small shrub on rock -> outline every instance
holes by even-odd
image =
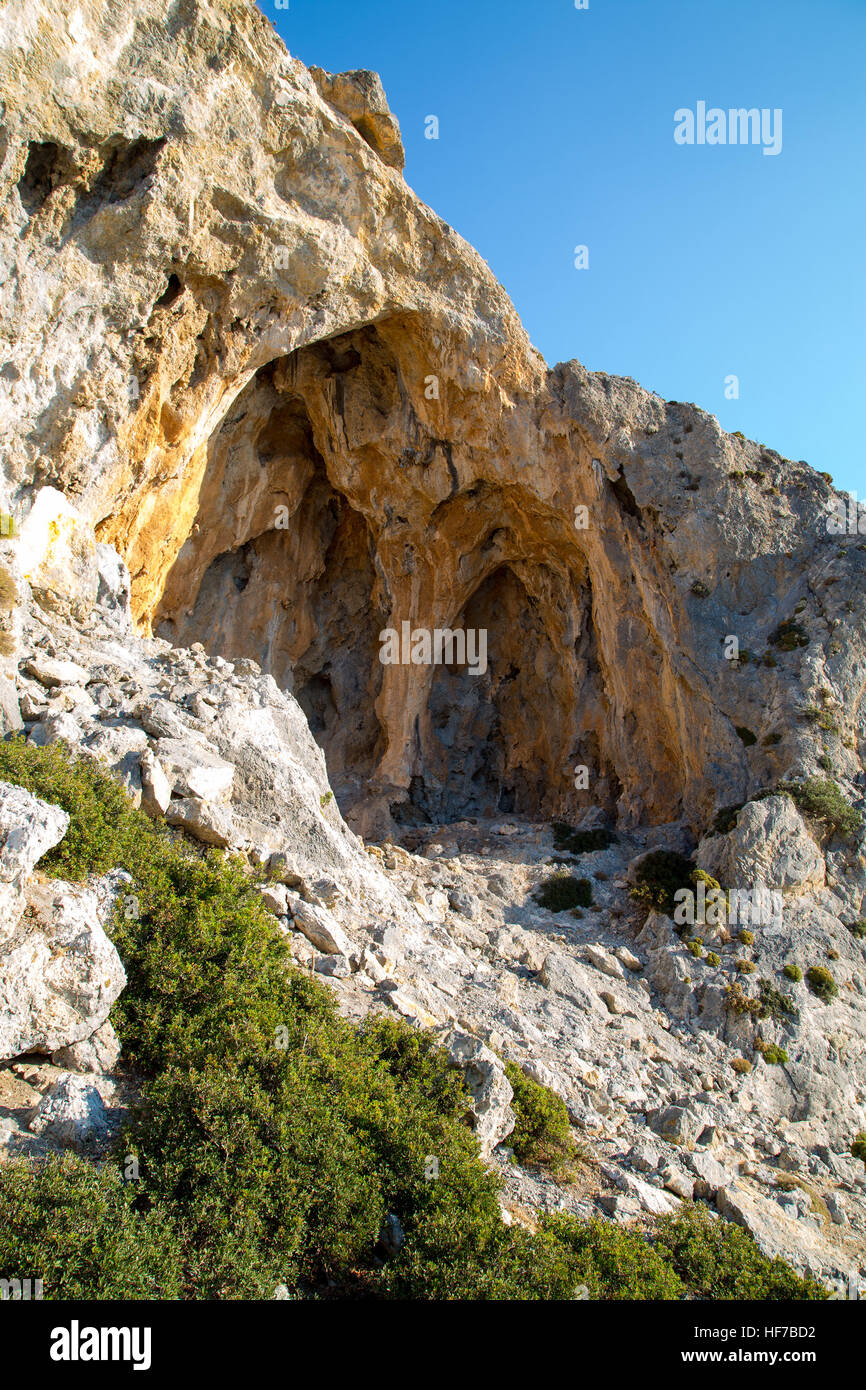
[[[646,855],[640,863],[636,871],[636,884],[631,890],[631,896],[646,906],[671,916],[675,909],[675,893],[682,888],[692,889],[692,861],[675,851],[657,850]]]
[[[547,1087],[541,1085],[528,1076],[514,1062],[506,1061],[505,1071],[514,1093],[512,1104],[516,1117],[515,1127],[506,1141],[520,1164],[547,1166],[556,1173],[567,1172],[576,1154],[567,1108],[561,1097]]]
[[[540,906],[556,913],[575,908],[587,908],[592,906],[592,885],[589,879],[567,874],[554,874],[545,880],[536,891],[536,900]]]
[[[806,979],[813,993],[826,1004],[830,1004],[838,994],[838,987],[831,972],[824,967],[812,966],[806,973]]]

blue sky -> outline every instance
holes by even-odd
[[[379,71],[404,135],[407,183],[480,251],[509,293],[533,341],[550,363],[576,357],[592,369],[630,376],[668,398],[696,402],[733,429],[832,474],[837,485],[866,496],[866,193],[866,0],[591,0],[584,11],[568,0],[291,0],[288,12],[258,0],[295,56],[333,71],[365,66]],[[782,150],[765,156],[760,145],[676,145],[674,112],[704,100],[708,107],[782,109]],[[439,140],[425,139],[425,117],[439,117]],[[725,382],[732,374],[739,378],[739,399],[725,399]],[[588,247],[589,269],[574,268],[577,245]]]

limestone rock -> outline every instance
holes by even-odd
[[[104,908],[94,887],[49,880],[27,887],[28,912],[17,931],[0,946],[0,1061],[32,1050],[50,1054],[91,1037],[106,1021],[111,1007],[125,984],[126,976],[116,950],[103,929]]]
[[[540,981],[554,993],[562,995],[583,1010],[599,1012],[602,1007],[597,993],[587,972],[560,952],[551,952],[545,958],[539,974]]]
[[[356,129],[387,165],[402,171],[405,159],[398,123],[389,108],[381,81],[377,73],[366,70],[356,70],[333,75],[317,67],[311,67],[310,74],[323,98],[348,118]]]
[[[38,799],[25,789],[9,783],[0,783],[0,947],[15,931],[24,906],[24,891],[25,881],[40,858],[63,838],[69,823],[69,816],[60,808]]]
[[[72,1073],[66,1073],[59,1078],[40,1102],[29,1127],[32,1133],[50,1140],[55,1144],[80,1149],[93,1148],[104,1142],[110,1135],[109,1119],[99,1090],[84,1078]]]
[[[231,798],[234,775],[234,766],[206,748],[190,747],[178,739],[160,738],[157,742],[156,755],[175,793],[181,796],[214,802],[228,802]]]
[[[148,747],[141,755],[139,762],[142,788],[142,807],[150,815],[156,817],[164,815],[171,802],[171,784],[159,760]]]
[[[224,847],[232,843],[234,836],[234,824],[231,812],[226,805],[208,802],[197,797],[172,798],[165,813],[166,822],[184,830],[194,838],[204,843]]]
[[[514,1129],[515,1117],[511,1105],[513,1090],[507,1079],[502,1064],[493,1052],[478,1039],[454,1029],[444,1036],[443,1045],[453,1060],[463,1071],[472,1099],[473,1125],[483,1153],[488,1154]]]
[[[841,601],[864,591],[864,553],[826,532],[830,485],[806,466],[724,432],[712,415],[570,361],[549,369],[531,346],[505,294],[479,256],[416,197],[399,175],[400,137],[374,74],[311,72],[289,54],[262,12],[230,0],[188,0],[180,38],[162,0],[78,5],[74,46],[48,0],[30,0],[22,45],[0,54],[6,145],[0,180],[0,251],[18,286],[2,325],[9,358],[0,389],[9,495],[23,510],[21,571],[52,610],[124,620],[123,576],[108,577],[101,545],[114,545],[131,573],[131,610],[139,630],[255,665],[301,702],[326,749],[335,793],[358,826],[413,810],[436,818],[525,816],[616,812],[621,824],[684,818],[702,831],[714,806],[743,800],[793,767],[815,768],[815,734],[799,714],[823,690],[856,721],[866,641]],[[379,632],[409,626],[488,633],[485,671],[381,664]],[[719,647],[736,613],[738,634],[756,654],[772,649],[800,594],[795,649],[731,669]],[[592,769],[592,796],[573,787],[575,757]],[[856,777],[860,760],[846,741],[839,751],[841,775]],[[56,485],[33,490],[48,458]],[[250,751],[244,776],[252,795],[258,768]],[[86,84],[75,66],[79,52],[90,54]],[[592,524],[574,524],[583,505]]]
[[[52,1062],[57,1065],[67,1067],[76,1072],[85,1072],[102,1074],[111,1071],[120,1057],[120,1042],[111,1023],[106,1020],[90,1037],[60,1049],[52,1055]]]
[[[293,895],[288,894],[288,906],[294,924],[318,950],[328,954],[337,954],[348,955],[351,949],[351,945],[344,931],[333,915],[326,908],[315,906]]]
[[[736,828],[728,834],[708,837],[702,841],[697,854],[697,864],[726,888],[753,888],[760,884],[772,889],[801,891],[822,887],[825,879],[825,864],[820,848],[810,833],[793,800],[787,796],[771,796],[745,805],[738,815]]]
[[[27,673],[46,687],[53,687],[65,685],[82,685],[88,680],[88,672],[76,663],[50,657],[38,652],[35,656],[26,661],[24,668]]]

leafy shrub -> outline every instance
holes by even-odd
[[[862,817],[846,800],[837,783],[831,779],[811,778],[801,782],[783,781],[775,788],[765,788],[753,795],[750,800],[758,801],[777,795],[790,796],[804,815],[823,829],[825,833],[837,834],[850,841],[858,834],[862,824]],[[709,834],[728,834],[736,828],[737,818],[745,803],[737,803],[721,808],[716,814],[709,830]]]
[[[804,717],[824,732],[836,734],[840,732],[838,724],[829,710],[812,706],[804,707],[803,713]]]
[[[747,1013],[757,1017],[761,1010],[761,1005],[758,999],[748,995],[739,981],[735,981],[725,989],[725,1006],[727,1011],[739,1016]]]
[[[676,1300],[684,1297],[686,1291],[682,1282],[661,1253],[635,1232],[599,1219],[584,1223],[569,1215],[557,1215],[549,1219],[549,1229],[573,1259],[576,1280],[587,1288],[590,1299],[645,1301],[652,1300]]]
[[[847,801],[837,783],[831,779],[812,778],[799,782],[781,782],[776,792],[790,795],[805,816],[823,827],[829,834],[836,834],[849,841],[855,838],[862,825],[862,817]]]
[[[768,979],[759,979],[759,996],[760,1012],[759,1017],[764,1018],[770,1017],[781,1020],[797,1017],[797,1009],[793,998],[776,989]]]
[[[861,919],[858,921],[849,925],[848,929],[854,937],[860,940],[866,939],[866,919]]]
[[[866,1131],[862,1131],[857,1134],[852,1142],[850,1150],[852,1156],[861,1160],[866,1166]]]
[[[592,885],[589,879],[567,874],[554,874],[545,880],[536,891],[536,901],[543,907],[555,913],[578,907],[592,907]]]
[[[830,971],[824,967],[814,966],[808,969],[806,973],[806,979],[813,993],[826,1004],[830,1004],[838,994],[838,987]]]
[[[743,808],[746,803],[735,803],[719,809],[716,813],[710,828],[710,834],[728,834],[736,828],[738,814]]]
[[[140,1208],[133,1183],[123,1183],[118,1170],[110,1165],[99,1168],[77,1157],[54,1157],[39,1166],[25,1160],[15,1160],[0,1172],[0,1269],[7,1278],[40,1277],[44,1282],[44,1296],[49,1299],[174,1299],[180,1296],[182,1264],[178,1243],[159,1207]]]
[[[630,893],[632,897],[648,907],[671,916],[675,909],[675,893],[682,888],[692,889],[691,877],[693,866],[690,860],[675,851],[655,850],[646,855],[638,866],[635,874],[636,882]]]
[[[591,830],[577,830],[565,822],[555,820],[552,824],[555,849],[574,854],[604,850],[617,842],[616,834],[603,827]]]
[[[787,963],[783,968],[783,972],[787,978],[795,982],[800,982],[803,978],[803,973],[801,969],[798,965],[791,963]]]
[[[741,929],[739,933],[739,939],[742,944],[749,945],[753,944],[754,940],[754,933],[747,929]]]
[[[772,1065],[782,1065],[788,1063],[788,1055],[786,1051],[776,1044],[771,1043],[764,1045],[761,1049],[761,1054],[765,1062]]]
[[[809,645],[810,639],[804,627],[792,619],[779,625],[770,635],[768,640],[771,645],[782,651],[792,651],[799,647],[805,647]]]
[[[738,972],[742,974],[751,974],[756,972],[757,968],[754,962],[744,958],[740,958],[735,961],[735,966]]]
[[[710,951],[707,954],[706,958],[707,964],[713,967],[718,967],[721,963],[721,958],[718,953]]]
[[[750,1060],[742,1057],[735,1057],[731,1063],[733,1070],[739,1074],[747,1074],[751,1072],[753,1068]]]
[[[506,1075],[514,1091],[512,1104],[516,1115],[515,1126],[507,1141],[519,1163],[549,1167],[556,1173],[566,1173],[576,1154],[567,1109],[562,1099],[556,1093],[527,1076],[514,1062],[506,1061],[505,1066]]]
[[[750,1235],[739,1226],[711,1217],[705,1207],[695,1204],[674,1215],[659,1219],[654,1236],[656,1250],[670,1265],[694,1297],[723,1301],[745,1299],[780,1301],[795,1300],[825,1300],[827,1291],[811,1277],[801,1277],[779,1258],[770,1259],[762,1253]]]

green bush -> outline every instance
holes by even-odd
[[[567,1110],[561,1096],[530,1078],[514,1062],[506,1061],[505,1071],[514,1093],[512,1104],[516,1115],[515,1127],[506,1141],[521,1164],[546,1166],[558,1173],[568,1172],[575,1157],[575,1148]]]
[[[557,1215],[549,1219],[549,1230],[573,1258],[576,1281],[586,1287],[590,1299],[645,1301],[682,1299],[687,1290],[662,1253],[635,1232],[601,1220],[582,1222],[570,1215]]]
[[[591,907],[593,903],[591,881],[586,878],[579,878],[569,874],[557,873],[547,878],[536,890],[536,900],[540,906],[556,913],[575,908]]]
[[[721,965],[721,958],[718,953],[711,951],[707,953],[706,960],[707,964],[715,968]]]
[[[121,1146],[139,1159],[138,1205],[161,1211],[183,1255],[177,1273],[186,1298],[268,1297],[278,1281],[303,1291],[356,1286],[390,1292],[374,1251],[384,1215],[396,1213],[407,1233],[400,1288],[405,1296],[427,1297],[451,1277],[449,1262],[467,1257],[460,1274],[461,1297],[487,1288],[491,1267],[511,1268],[499,1217],[497,1180],[479,1161],[476,1141],[466,1122],[468,1099],[461,1076],[428,1038],[391,1019],[359,1030],[340,1018],[328,990],[294,968],[286,945],[240,863],[179,841],[135,810],[112,780],[88,763],[73,763],[59,746],[40,751],[15,742],[0,745],[0,777],[22,783],[71,813],[67,838],[41,862],[50,871],[71,878],[119,864],[133,874],[139,919],[118,918],[110,927],[127,971],[128,984],[113,1014],[126,1057],[144,1077],[144,1102]],[[82,1296],[96,1296],[113,1279],[112,1252],[106,1248]],[[520,1289],[505,1280],[510,1296],[537,1297],[544,1280],[539,1253]],[[0,1172],[0,1184],[15,1209],[16,1195]],[[435,1181],[426,1176],[430,1155],[439,1163]],[[34,1247],[31,1268],[42,1262]]]
[[[809,646],[810,639],[804,627],[795,621],[789,620],[781,624],[770,634],[769,643],[781,651],[791,651],[801,647]]]
[[[617,842],[617,835],[603,827],[591,830],[577,830],[565,822],[556,821],[552,823],[555,850],[576,854],[605,850]]]
[[[806,971],[806,979],[814,994],[826,1004],[830,1004],[838,994],[838,987],[830,971],[823,967],[813,966]]]
[[[803,716],[817,727],[824,732],[838,734],[840,730],[837,722],[829,710],[808,705],[803,711]]]
[[[801,782],[783,781],[775,788],[764,789],[754,794],[751,800],[758,801],[776,795],[787,795],[793,799],[802,813],[826,833],[839,835],[850,842],[859,834],[862,824],[862,816],[848,803],[835,780],[814,777]],[[710,834],[727,834],[735,828],[738,814],[746,803],[737,803],[722,808],[716,813],[710,829]]]
[[[787,963],[783,968],[783,972],[787,978],[795,982],[800,982],[803,978],[803,973],[801,969],[798,965],[791,963]]]
[[[710,834],[728,834],[736,828],[738,814],[746,803],[737,803],[720,808],[716,813],[710,828]]]
[[[723,1301],[745,1299],[781,1301],[794,1300],[825,1300],[828,1293],[811,1277],[801,1277],[779,1258],[770,1259],[761,1252],[750,1235],[739,1226],[712,1218],[706,1209],[696,1204],[673,1216],[661,1218],[655,1232],[655,1247],[694,1297]]]
[[[793,998],[776,989],[769,980],[763,978],[758,981],[759,987],[760,1018],[770,1017],[780,1020],[797,1017],[797,1009]],[[797,978],[792,975],[788,978]]]
[[[761,1054],[765,1062],[772,1065],[785,1065],[788,1061],[788,1053],[784,1049],[777,1045],[772,1043],[764,1046],[761,1050]]]
[[[633,898],[650,908],[672,916],[675,909],[675,893],[682,888],[693,890],[692,872],[693,866],[690,860],[675,851],[655,850],[646,855],[640,863],[635,873],[636,883],[630,891]]]
[[[861,919],[858,921],[849,925],[848,929],[855,938],[861,940],[866,939],[866,919]]]
[[[124,1183],[114,1165],[98,1168],[80,1158],[61,1157],[40,1165],[19,1159],[0,1169],[0,1270],[6,1278],[42,1278],[46,1300],[92,1299],[174,1299],[180,1296],[182,1263],[179,1246],[163,1211],[137,1199],[135,1183]]]
[[[855,1137],[851,1145],[850,1151],[853,1156],[861,1160],[866,1166],[866,1131],[861,1131]]]
[[[836,834],[849,841],[853,840],[861,829],[862,817],[847,801],[837,783],[831,779],[824,779],[815,777],[799,782],[781,782],[776,792],[790,795],[804,815],[821,826],[830,834]]]

